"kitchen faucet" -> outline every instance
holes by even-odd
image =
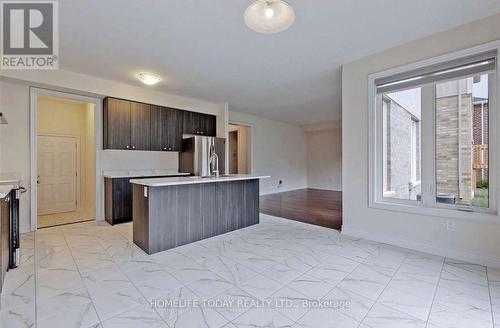
[[[210,176],[220,177],[219,176],[219,165],[218,160],[219,162],[218,156],[215,151],[215,144],[211,144],[210,147],[210,157],[209,162]]]

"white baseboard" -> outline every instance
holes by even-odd
[[[452,248],[434,243],[424,243],[400,238],[393,236],[372,233],[353,228],[343,225],[342,228],[341,233],[347,236],[355,237],[392,245],[410,249],[422,252],[445,257],[481,265],[492,267],[500,268],[500,259],[499,257],[475,253],[468,250],[462,249]]]
[[[260,193],[260,196],[273,194],[285,192],[297,190],[306,189],[307,187],[303,186],[305,187],[297,187],[287,188],[281,187],[271,190],[264,191]]]
[[[327,188],[313,187],[309,186],[306,188],[311,189],[322,190],[331,191],[342,192],[342,189],[331,188]]]

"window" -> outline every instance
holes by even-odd
[[[390,73],[377,73],[370,77],[372,99],[371,108],[370,158],[371,162],[371,204],[419,210],[426,208],[442,210],[459,210],[496,213],[495,191],[497,173],[494,166],[497,153],[496,131],[498,115],[493,111],[496,92],[496,66],[498,47],[489,45],[489,49],[472,50],[435,59],[410,70],[396,69]]]

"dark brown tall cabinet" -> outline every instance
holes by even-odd
[[[104,136],[103,145],[104,149],[140,150],[161,151],[181,151],[183,133],[195,135],[216,136],[216,116],[211,115],[130,101],[108,97],[104,101]]]

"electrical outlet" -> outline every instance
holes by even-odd
[[[450,220],[449,220],[447,221],[446,222],[446,227],[447,231],[455,231],[455,222]]]

